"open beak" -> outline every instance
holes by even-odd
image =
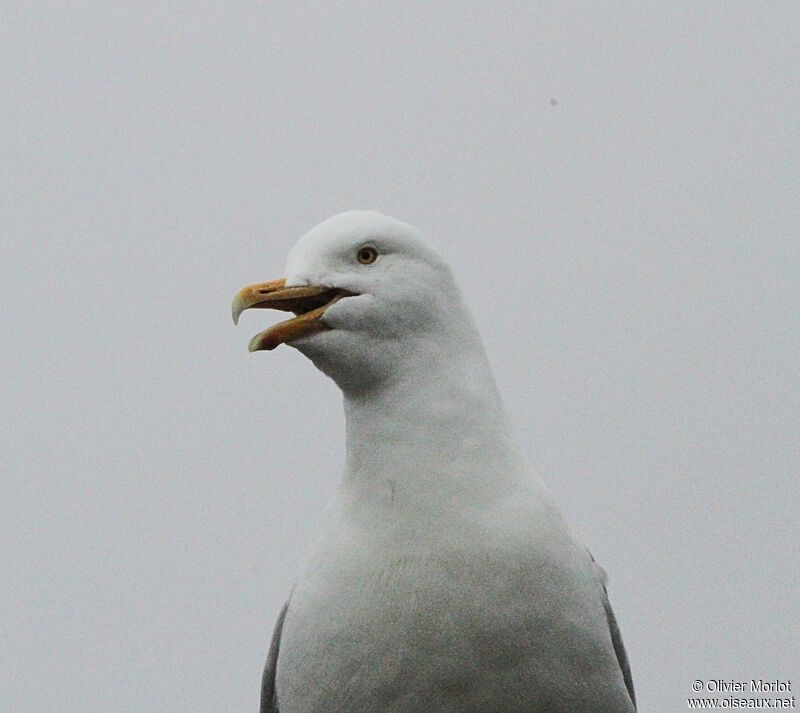
[[[315,286],[305,286],[285,287],[285,278],[268,282],[250,285],[239,291],[234,298],[232,306],[233,321],[237,325],[239,317],[244,310],[252,308],[267,309],[275,309],[295,313],[295,317],[272,326],[253,337],[249,344],[249,351],[272,350],[282,343],[329,329],[320,319],[327,308],[343,297],[351,293],[335,288]]]

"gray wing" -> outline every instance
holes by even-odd
[[[636,708],[636,700],[629,661],[624,647],[620,631],[610,603],[605,585],[603,585],[604,595],[603,605],[606,613],[613,646],[623,677],[629,695],[635,710]]]
[[[288,608],[289,602],[287,601],[279,614],[273,634],[262,678],[260,713],[279,713],[278,701],[275,686],[276,671],[282,630],[283,625]]]
[[[613,646],[619,666],[621,670],[626,688],[635,709],[636,709],[636,701],[630,665],[623,643],[620,630],[611,606],[606,586],[607,582],[607,575],[604,569],[597,564],[591,552],[588,552],[603,590],[603,604],[606,615]]]

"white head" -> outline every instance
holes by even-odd
[[[271,349],[284,342],[304,353],[347,393],[358,393],[399,377],[412,370],[434,368],[449,360],[458,360],[465,350],[481,349],[479,337],[448,266],[415,227],[373,211],[352,211],[332,216],[303,236],[289,254],[286,279],[245,287],[233,301],[234,320],[245,308],[264,307],[294,312],[298,316],[264,331],[251,341],[250,350]]]

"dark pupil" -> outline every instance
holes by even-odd
[[[362,260],[370,260],[372,256],[372,252],[368,249],[364,249],[361,254]]]

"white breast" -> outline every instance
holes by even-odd
[[[321,713],[351,711],[378,713],[493,711],[512,713],[542,710],[586,710],[606,697],[608,703],[590,710],[630,711],[605,623],[600,586],[593,575],[587,555],[573,542],[553,508],[528,494],[529,502],[490,498],[483,509],[456,507],[438,522],[408,516],[388,488],[384,502],[366,517],[362,502],[355,512],[346,491],[340,494],[293,594],[284,628],[276,680],[281,713]],[[480,701],[491,701],[492,708],[481,707]]]

